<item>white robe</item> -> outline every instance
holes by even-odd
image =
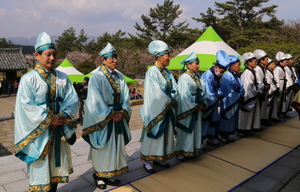
[[[244,101],[241,107],[241,109],[239,115],[239,124],[238,129],[241,130],[246,130],[250,131],[252,129],[260,129],[260,108],[258,96],[262,93],[262,87],[265,85],[261,84],[257,84],[255,87],[255,77],[251,71],[247,68],[244,71],[241,76],[241,80],[242,80],[245,92],[244,97]]]
[[[273,74],[270,70],[267,69],[266,74],[266,79],[269,84],[270,84],[270,88],[268,92],[267,93],[268,102],[267,109],[268,117],[273,119],[277,119],[277,107],[278,109],[277,95],[279,88]]]
[[[296,77],[292,68],[288,66],[285,67],[285,68],[287,83],[286,89],[287,91],[287,95],[286,97],[287,101],[286,112],[292,109],[291,104],[292,101],[294,97],[294,86]]]
[[[268,91],[264,90],[264,86],[262,86],[262,91],[261,89],[262,94],[259,98],[260,102],[260,110],[261,117],[259,118],[266,120],[264,119],[268,119],[267,110],[267,92]],[[256,73],[257,81],[259,84],[264,85],[265,81],[266,83],[265,73],[265,69],[258,65],[254,68],[254,69]]]
[[[286,97],[286,74],[283,66],[277,66],[273,71],[274,77],[276,81],[279,84],[277,85],[279,88],[279,95],[277,96],[278,106],[277,111],[280,113],[285,113],[286,111],[287,106]]]

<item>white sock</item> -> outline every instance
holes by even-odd
[[[145,162],[145,165],[146,169],[151,170],[149,169],[153,169],[153,168],[150,162]]]

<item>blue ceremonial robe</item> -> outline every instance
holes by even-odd
[[[103,65],[90,79],[88,87],[88,93],[86,103],[85,114],[83,124],[83,137],[91,146],[89,157],[92,161],[95,173],[99,178],[109,178],[124,173],[128,171],[125,146],[131,139],[131,135],[129,127],[129,118],[131,114],[131,109],[129,101],[129,97],[127,84],[122,74],[116,71],[117,74],[113,77]],[[112,119],[117,111],[121,111],[124,118],[119,122],[113,122]]]
[[[165,161],[175,156],[174,149],[174,138],[175,130],[176,112],[177,104],[176,100],[177,94],[177,84],[172,74],[169,70],[164,68],[159,68],[156,63],[154,67],[153,65],[146,73],[145,81],[144,86],[144,102],[140,112],[141,117],[144,123],[140,141],[141,145],[140,155],[142,160],[149,161]]]
[[[205,85],[203,81],[198,73],[194,73],[188,70],[187,72],[181,75],[178,81],[178,107],[177,126],[178,130],[176,140],[175,150],[177,155],[181,154],[185,156],[195,156],[195,152],[201,152],[202,137],[202,111],[197,110],[201,105],[205,106]]]
[[[78,97],[74,88],[65,73],[53,69],[52,73],[48,75],[44,69],[37,65],[36,69],[24,75],[21,79],[16,100],[15,115],[15,146],[16,156],[28,164],[28,172],[30,179],[30,191],[46,191],[50,189],[50,183],[68,182],[69,173],[72,173],[71,153],[69,143],[72,144],[76,141],[75,129],[76,131],[76,114],[78,110]],[[49,127],[54,115],[65,117],[65,124],[54,128]]]
[[[224,98],[221,100],[220,105],[220,126],[219,128],[220,134],[229,136],[227,135],[233,134],[236,130],[238,126],[238,117],[240,105],[239,99],[244,96],[245,90],[244,90],[242,82],[239,76],[234,71],[230,70],[222,76],[221,88]]]
[[[218,135],[219,119],[218,104],[219,106],[219,98],[224,95],[223,94],[221,90],[219,77],[215,76],[214,72],[214,68],[212,66],[212,68],[208,70],[203,73],[202,78],[205,83],[207,97],[206,101],[207,105],[207,109],[203,112],[202,131],[202,137],[205,138],[205,137],[210,138],[217,139]]]

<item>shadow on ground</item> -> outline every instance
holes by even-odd
[[[7,156],[8,155],[12,155],[13,153],[6,148],[0,143],[0,157]]]

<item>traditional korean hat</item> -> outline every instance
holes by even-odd
[[[248,60],[256,58],[254,54],[251,52],[247,52],[243,54],[242,57],[242,61],[246,64]]]
[[[115,56],[117,55],[116,50],[112,45],[108,42],[105,48],[103,49],[101,49],[103,50],[99,52],[100,57],[102,57],[104,59],[114,56]]]
[[[268,64],[266,65],[269,65],[274,62],[276,61],[271,60],[273,59],[268,58]]]
[[[239,57],[235,55],[231,55],[229,56],[230,62],[230,66],[240,62],[239,58],[237,58]]]
[[[197,53],[193,52],[189,54],[180,64],[184,65],[193,63],[197,61],[199,61],[199,59],[196,54]]]
[[[50,36],[45,32],[41,32],[38,36],[36,40],[36,45],[34,46],[35,50],[35,52],[40,52],[47,49],[56,49],[54,42],[52,41]]]
[[[227,70],[227,69],[230,65],[230,59],[226,52],[222,50],[221,50],[217,52],[216,55],[217,60],[215,64],[215,66],[216,66],[222,69]]]
[[[287,54],[285,55],[287,60],[293,59],[293,56],[291,54]]]
[[[267,56],[267,54],[262,50],[258,49],[253,52],[253,53],[257,60],[261,59],[262,58]]]
[[[279,51],[276,55],[276,59],[278,62],[281,61],[288,59],[287,58],[285,54],[283,52]]]
[[[156,56],[161,55],[161,56],[169,53],[169,49],[167,44],[164,42],[160,40],[156,40],[152,41],[148,46],[148,49],[151,54]]]
[[[189,54],[180,64],[184,65],[183,66],[182,71],[184,71],[185,66],[188,64],[195,63],[193,62],[199,61],[199,60],[195,52],[193,52]]]

